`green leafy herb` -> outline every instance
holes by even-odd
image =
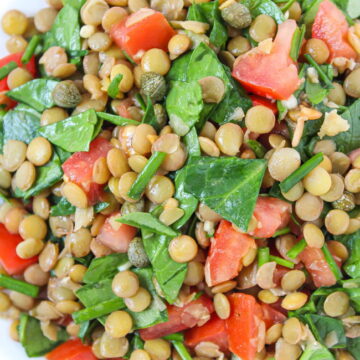
[[[333,88],[332,82],[329,77],[324,71],[322,67],[320,67],[310,54],[305,54],[304,56],[312,67],[314,67],[318,73],[318,74],[321,79],[328,87],[329,88]]]
[[[119,86],[123,76],[122,74],[117,74],[111,82],[109,86],[107,91],[109,96],[112,98],[116,98],[118,95],[120,91]]]
[[[109,207],[110,204],[107,202],[100,202],[94,205],[94,212],[97,213],[98,213],[104,210]]]
[[[358,338],[348,338],[347,341],[347,350],[352,354],[355,359],[356,360],[360,360],[360,337],[356,337]]]
[[[75,212],[76,208],[68,202],[66,198],[62,197],[59,202],[55,205],[51,207],[51,216],[65,216],[76,213]]]
[[[263,14],[271,16],[275,21],[279,24],[285,21],[285,18],[283,13],[281,10],[273,1],[269,0],[243,0],[242,3],[248,7],[253,18],[255,18],[260,15]]]
[[[184,137],[183,139],[187,149],[188,155],[189,157],[194,156],[200,156],[201,154],[200,146],[199,144],[198,135],[195,127],[193,127]]]
[[[221,216],[233,223],[244,231],[246,231],[254,209],[259,192],[266,166],[266,161],[258,159],[254,160],[242,159],[234,157],[222,157],[218,158],[204,157],[193,157],[186,167],[185,185],[184,191],[191,194],[204,203]]]
[[[310,77],[306,77],[305,88],[305,90],[307,97],[311,103],[316,105],[321,103],[328,94],[329,92],[329,86],[322,81],[322,80],[317,83],[313,83],[309,78]],[[333,77],[333,69],[332,65],[319,65],[320,69],[324,72],[329,80],[332,81]],[[306,72],[310,67],[305,65]]]
[[[163,152],[156,151],[152,155],[141,172],[138,175],[135,181],[131,187],[128,193],[129,197],[135,200],[139,200],[148,183],[155,174],[161,165],[165,158],[167,154]]]
[[[334,358],[331,352],[324,347],[318,343],[314,342],[311,342],[305,349],[305,350],[302,354],[299,360],[334,360]]]
[[[173,60],[172,65],[168,73],[167,72],[166,78],[167,82],[174,81],[181,81],[185,82],[187,79],[187,72],[189,63],[193,53],[193,51],[190,51],[178,58],[174,61]]]
[[[270,252],[268,247],[262,247],[258,249],[258,267],[260,267],[265,264],[269,262],[270,260]]]
[[[265,157],[264,156],[266,152],[266,148],[259,142],[255,140],[249,139],[247,140],[246,141],[247,146],[248,145],[251,150],[253,150],[256,156],[256,157],[261,159]]]
[[[26,48],[21,59],[21,61],[23,64],[27,64],[30,60],[34,54],[36,49],[38,46],[41,40],[41,37],[38,35],[34,35],[31,39]]]
[[[292,259],[294,259],[306,248],[307,244],[305,240],[306,239],[301,239],[298,243],[293,246],[287,253],[287,256]]]
[[[92,140],[96,136],[96,132],[98,121],[96,112],[92,109],[86,111],[58,122],[41,127],[39,130],[40,135],[48,139],[52,143],[69,152],[88,151]]]
[[[180,356],[182,360],[192,360],[192,358],[187,349],[182,341],[172,341],[172,343],[175,349]]]
[[[129,225],[143,229],[161,235],[176,237],[178,233],[158,220],[157,218],[149,213],[141,212],[134,212],[122,216],[118,219],[116,221]]]
[[[32,297],[37,297],[39,292],[39,287],[20,280],[12,278],[12,277],[2,274],[0,274],[0,286],[29,296]]]
[[[151,125],[156,131],[160,131],[162,129],[161,128],[156,115],[155,112],[154,107],[152,103],[151,99],[148,95],[147,100],[147,102],[145,112],[142,121],[142,123],[145,123]]]
[[[133,125],[137,125],[140,123],[137,121],[132,119],[128,119],[117,115],[110,114],[103,112],[98,112],[96,113],[98,117],[111,123],[117,126]]]
[[[277,256],[270,255],[269,259],[272,261],[276,262],[277,264],[291,269],[294,268],[294,263],[290,261]]]
[[[306,26],[302,25],[300,29],[297,27],[294,34],[291,45],[290,53],[290,57],[297,63],[298,59],[305,35],[306,31]]]
[[[336,278],[338,280],[342,279],[343,277],[341,270],[335,261],[327,246],[326,242],[322,247],[322,251],[325,257],[325,259]]]
[[[319,153],[315,155],[310,159],[303,164],[296,170],[291,174],[284,180],[279,184],[281,191],[286,193],[287,192],[300,181],[317,166],[323,161],[323,153]]]
[[[67,332],[63,329],[59,329],[57,336],[57,340],[53,341],[44,336],[40,325],[40,321],[29,315],[24,313],[20,314],[20,321],[18,329],[19,339],[20,342],[24,348],[28,356],[31,357],[43,356],[59,345],[67,340],[68,338]]]
[[[14,61],[10,61],[10,62],[0,68],[0,80],[4,79],[11,71],[18,67],[17,63]]]
[[[52,97],[52,93],[55,87],[58,83],[57,81],[44,79],[35,79],[28,82],[21,86],[15,88],[11,90],[6,93],[12,99],[25,104],[33,108],[39,112],[42,112],[47,109],[55,106],[55,104]]]

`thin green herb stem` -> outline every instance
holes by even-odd
[[[246,141],[246,143],[254,152],[257,158],[263,158],[266,152],[266,150],[264,146],[259,142],[255,140],[250,139]]]
[[[317,71],[320,77],[328,87],[329,88],[333,88],[333,84],[332,83],[328,77],[322,69],[316,62],[310,54],[305,54],[304,56],[307,60]]]
[[[268,247],[260,247],[258,250],[258,267],[260,267],[264,264],[270,261],[270,252]]]
[[[15,279],[9,276],[2,274],[0,274],[0,286],[29,296],[32,297],[37,297],[39,292],[39,287],[20,280]]]
[[[322,153],[318,153],[308,160],[297,169],[284,180],[280,182],[279,186],[282,192],[287,192],[291,189],[301,180],[311,171],[318,165],[323,161],[323,155]]]
[[[185,346],[183,342],[181,341],[172,341],[172,343],[177,352],[181,358],[183,360],[192,360],[192,358]]]
[[[281,11],[285,13],[286,11],[290,9],[290,8],[296,0],[288,0],[285,4],[280,7],[280,9],[283,10]]]
[[[334,259],[328,248],[327,244],[325,243],[322,248],[322,251],[325,257],[325,259],[334,275],[336,278],[336,280],[339,280],[343,278],[342,272],[341,271]]]
[[[301,239],[298,243],[293,246],[287,253],[287,256],[292,259],[294,259],[306,248],[307,244],[305,240],[306,239]]]
[[[118,95],[120,91],[119,87],[120,83],[123,78],[123,75],[121,74],[117,74],[113,79],[109,85],[108,90],[107,89],[108,95],[112,98],[116,98]]]
[[[163,337],[163,339],[170,341],[177,341],[181,342],[184,341],[184,335],[181,333],[172,333],[174,334],[170,334]]]
[[[12,61],[0,68],[0,80],[4,79],[11,71],[18,67],[18,64],[14,61]]]
[[[21,59],[21,61],[23,64],[27,64],[29,62],[35,51],[40,42],[41,38],[39,35],[34,35],[31,39],[27,46],[25,51]]]
[[[154,152],[151,157],[148,161],[144,168],[137,177],[135,181],[131,187],[129,193],[128,191],[128,196],[134,200],[138,200],[145,189],[145,188],[160,166],[166,157],[166,153],[162,152]]]
[[[103,112],[97,112],[97,116],[104,120],[105,120],[113,124],[118,126],[133,125],[139,125],[139,122],[135,120],[131,119],[125,118],[121,116],[110,114]]]
[[[144,112],[145,111],[146,111],[147,106],[143,98],[140,93],[137,93],[135,96],[136,100],[139,102],[140,106]]]
[[[277,264],[291,269],[294,268],[294,263],[290,261],[277,256],[270,255],[269,258],[270,261],[273,261],[277,263]]]
[[[285,227],[285,228],[279,230],[275,232],[273,236],[271,236],[275,238],[276,237],[290,233],[290,231],[291,231],[289,227]]]

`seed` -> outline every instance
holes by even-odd
[[[278,301],[279,297],[275,295],[269,290],[261,290],[258,294],[258,296],[259,300],[267,304],[272,304]]]
[[[230,315],[230,304],[227,298],[224,294],[220,293],[217,293],[214,297],[213,301],[214,303],[214,307],[217,315],[222,319],[227,319]]]
[[[19,257],[23,259],[28,259],[33,257],[39,254],[42,250],[44,246],[44,244],[41,240],[30,238],[26,240],[19,243],[16,248],[16,252]]]
[[[149,154],[151,151],[152,144],[149,140],[149,137],[156,135],[156,132],[152,126],[147,124],[141,124],[136,127],[136,128],[132,141],[132,145],[134,149],[138,154],[143,155]]]
[[[15,184],[20,190],[25,191],[31,188],[35,181],[36,175],[36,171],[34,165],[30,162],[25,160],[16,172],[15,177]]]
[[[24,34],[28,25],[28,20],[26,16],[21,12],[17,10],[11,10],[7,12],[3,15],[2,22],[2,27],[5,33],[9,34],[10,35],[20,35]]]
[[[288,291],[295,291],[299,289],[305,282],[306,281],[306,277],[303,271],[297,270],[292,270],[284,274],[284,275],[281,280],[281,286],[283,290]]]
[[[45,246],[39,257],[39,264],[42,271],[47,272],[48,272],[54,268],[59,254],[59,248],[58,244],[55,244],[48,242]]]
[[[217,103],[221,102],[222,99],[225,93],[225,86],[223,81],[219,78],[215,76],[208,76],[198,80],[198,82],[201,86],[202,94],[202,98],[205,103],[213,103],[217,104]]]
[[[258,270],[256,276],[256,281],[259,286],[263,289],[270,289],[275,287],[276,285],[273,280],[274,274],[276,267],[276,263],[272,261],[273,262],[268,262],[262,265]]]
[[[198,246],[196,242],[192,237],[185,235],[181,235],[174,238],[170,241],[168,250],[171,258],[175,261],[181,263],[189,262],[195,258],[197,254],[198,250]]]
[[[8,295],[2,292],[0,292],[0,312],[4,312],[8,310],[10,308],[11,304],[11,302]]]
[[[90,252],[90,245],[92,238],[89,230],[85,228],[81,228],[75,232],[72,233],[67,236],[65,241],[69,246],[69,248],[72,254],[76,257],[83,257],[89,254]]]
[[[120,149],[114,148],[108,152],[106,160],[107,161],[107,165],[109,169],[111,174],[115,177],[119,177],[119,178],[124,174],[130,170],[128,165],[126,156],[125,155]]]
[[[301,220],[308,221],[313,221],[319,218],[322,211],[324,205],[323,200],[318,197],[306,192],[301,197],[301,198],[296,201],[295,206],[295,210],[296,214]]]
[[[309,174],[307,174],[303,180],[304,188],[310,193],[316,196],[324,195],[330,190],[332,182],[331,183],[331,178],[328,172],[322,167],[318,166],[312,170]]]
[[[243,140],[243,132],[240,126],[232,123],[228,123],[221,126],[217,131],[215,137],[215,141],[217,145],[221,152],[227,155],[232,156],[236,155],[240,150]]]
[[[130,271],[125,271],[119,272],[114,278],[112,284],[112,289],[113,291],[118,297],[127,298],[131,297],[135,295],[139,289],[139,280],[136,274]]]
[[[100,342],[100,351],[101,357],[106,358],[110,358],[121,357],[125,355],[128,351],[129,347],[129,343],[126,337],[118,338],[113,338],[105,332],[102,336]]]
[[[303,234],[304,238],[308,245],[308,246],[316,248],[321,248],[324,244],[325,238],[323,233],[320,228],[313,224],[309,223],[308,223],[304,225],[303,230]]]
[[[8,140],[4,146],[3,151],[3,155],[2,166],[7,170],[11,172],[16,171],[21,165],[24,161],[26,156],[27,146],[26,144],[20,141],[14,140]]]
[[[336,235],[340,235],[346,232],[347,229],[349,225],[350,221],[349,215],[344,211],[342,210],[334,209],[329,211],[325,218],[325,226],[326,228],[331,234]]]
[[[67,118],[68,117],[68,113],[63,109],[58,107],[52,107],[54,108],[47,109],[42,113],[40,121],[40,125],[43,126],[58,122]],[[36,156],[36,155],[37,154],[33,155]]]
[[[160,214],[159,219],[162,222],[166,225],[170,226],[171,225],[181,218],[184,214],[185,213],[183,209],[177,208],[173,208],[169,209],[164,209],[164,211]]]
[[[283,326],[281,323],[277,323],[273,325],[266,331],[265,343],[269,345],[273,344],[280,338],[282,334],[282,330]]]
[[[4,224],[6,228],[9,232],[13,234],[17,234],[19,231],[19,226],[22,221],[27,213],[26,212],[23,208],[18,207],[14,207],[7,212],[4,219]]]
[[[39,265],[40,264],[36,264],[32,265],[25,269],[24,276],[25,281],[31,284],[39,286],[43,286],[47,284],[49,279],[49,273],[43,271]]]
[[[286,320],[282,329],[282,334],[286,342],[287,342],[294,345],[300,342],[302,335],[302,325],[298,319],[294,317]]]
[[[39,216],[45,220],[48,219],[50,211],[50,204],[47,198],[45,197],[39,196],[35,196],[37,197],[34,197],[32,205],[34,214]]]
[[[148,159],[145,156],[141,155],[133,155],[128,159],[128,163],[131,169],[132,170],[137,173],[140,173],[143,169],[147,163]]]
[[[202,282],[204,279],[204,265],[201,263],[197,261],[189,261],[186,276],[184,280],[184,284],[190,286],[195,286]]]
[[[137,349],[133,351],[130,356],[130,360],[151,360],[151,358],[149,354],[144,350],[140,349]]]
[[[146,350],[149,354],[153,360],[165,360],[171,357],[171,349],[170,345],[166,340],[160,339],[155,339],[153,340],[149,340],[145,341],[144,346],[144,350]]]
[[[345,187],[349,192],[356,193],[360,192],[360,169],[352,169],[346,174],[345,179]]]
[[[299,168],[301,164],[301,160],[300,155],[295,149],[291,148],[282,148],[274,151],[272,155],[269,160],[268,167],[271,177],[278,181],[282,181],[292,173],[298,168]]]
[[[62,195],[73,205],[80,208],[84,208],[88,207],[88,200],[86,195],[84,191],[76,184],[71,182],[68,182],[63,185],[62,190]]]
[[[206,155],[214,157],[219,157],[220,155],[220,151],[215,142],[207,138],[199,136],[198,138],[201,150]]]
[[[226,281],[211,288],[211,292],[214,294],[221,293],[225,293],[235,288],[237,284],[236,281]]]
[[[115,338],[120,338],[126,336],[132,329],[133,325],[133,321],[131,317],[127,312],[123,311],[115,311],[108,316],[106,320],[105,327],[106,332],[112,337]]]
[[[333,169],[333,173],[337,173],[341,175],[344,175],[350,167],[351,161],[349,157],[343,153],[339,152],[334,152],[329,156],[332,163]]]
[[[83,307],[78,302],[71,300],[65,300],[58,302],[56,305],[56,309],[59,311],[64,314],[71,314],[77,311],[78,311]]]
[[[284,309],[289,310],[296,310],[302,307],[307,301],[308,297],[305,293],[298,292],[294,292],[285,296],[282,301],[281,305]]]
[[[338,317],[344,315],[348,310],[350,305],[349,304],[350,300],[348,295],[344,292],[340,291],[335,291],[326,297],[323,307],[324,308],[324,312],[329,316],[334,317]]]
[[[7,84],[10,90],[19,87],[32,80],[33,78],[32,74],[27,70],[22,68],[16,68],[10,72],[7,78]]]
[[[0,167],[0,187],[4,189],[10,188],[11,184],[11,176],[10,172]]]
[[[273,112],[269,108],[262,105],[258,105],[251,108],[246,114],[245,119],[245,123],[248,130],[259,134],[263,134],[268,133],[272,130],[275,125],[275,116]]]
[[[27,311],[31,310],[34,306],[35,302],[33,298],[31,297],[15,291],[11,291],[9,295],[10,298],[13,304],[14,305],[20,309],[26,311]]]
[[[158,204],[162,203],[173,196],[175,192],[174,183],[167,177],[159,175],[155,175],[150,181],[146,188],[145,193],[148,199],[154,203]]]
[[[291,201],[295,201],[297,200],[303,195],[304,191],[304,187],[302,181],[301,181],[297,183],[287,192],[281,192],[284,197],[288,200]]]
[[[275,349],[275,360],[295,360],[299,358],[301,354],[301,347],[297,344],[295,345],[287,343],[283,338],[281,338],[276,342]]]
[[[40,217],[36,215],[31,215],[26,217],[21,221],[21,222],[19,226],[19,234],[21,235],[23,239],[27,239],[31,238],[39,240],[43,240],[45,237],[47,233],[47,227],[45,221]]]
[[[324,201],[331,202],[335,201],[340,199],[343,193],[345,188],[344,183],[344,181],[341,175],[337,174],[330,174],[331,180],[331,186],[327,193],[326,193],[320,196]]]
[[[141,287],[140,287],[135,295],[124,299],[125,304],[130,311],[137,312],[141,312],[148,308],[150,306],[152,299],[150,293],[145,289]]]

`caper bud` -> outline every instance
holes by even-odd
[[[143,95],[148,96],[149,96],[153,103],[162,100],[166,93],[166,83],[165,78],[161,75],[157,73],[153,72],[148,72],[141,75],[141,91]]]
[[[354,209],[355,207],[355,197],[352,193],[345,191],[341,197],[337,200],[333,202],[332,203],[333,208],[338,209],[345,211],[350,211]]]
[[[147,255],[144,248],[142,240],[140,237],[136,237],[129,243],[128,254],[129,262],[134,266],[141,268],[148,266],[150,263]]]
[[[166,124],[167,118],[167,114],[164,108],[161,104],[154,104],[154,110],[157,121],[160,127],[162,127]]]
[[[121,214],[124,215],[135,212],[140,212],[144,211],[145,203],[143,199],[140,199],[139,201],[135,203],[125,202],[124,203],[121,208]]]
[[[54,101],[57,106],[65,108],[74,108],[79,104],[81,100],[81,96],[79,91],[74,82],[70,80],[66,80],[58,83],[52,92],[52,96]]]
[[[235,1],[232,2],[226,7],[221,10],[221,14],[224,20],[231,26],[237,29],[242,29],[247,27],[251,25],[252,20],[251,15],[249,9],[245,5]]]

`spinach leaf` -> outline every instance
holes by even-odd
[[[343,266],[344,271],[352,278],[360,278],[360,229],[354,233],[347,235],[343,235],[335,236],[334,239],[341,242],[348,248],[349,252],[349,257]]]
[[[63,163],[72,155],[71,153],[66,151],[59,147],[55,146],[55,149],[54,149],[58,156],[59,156],[61,163]]]
[[[360,360],[360,337],[356,337],[358,338],[348,338],[348,343],[347,350],[354,356],[355,360]]]
[[[355,19],[359,17],[360,15],[360,9],[359,5],[358,0],[332,0],[335,4],[350,16],[350,18]]]
[[[51,216],[65,216],[76,213],[75,212],[76,208],[68,202],[66,198],[62,197],[59,202],[55,205],[51,207]]]
[[[142,121],[142,123],[145,123],[150,125],[154,127],[156,129],[154,130],[160,131],[161,129],[160,125],[157,119],[155,112],[154,107],[151,100],[149,96],[147,98],[147,102],[145,112]]]
[[[4,138],[4,128],[3,124],[5,115],[6,115],[6,111],[1,109],[0,112],[0,154],[4,153],[3,152]]]
[[[60,160],[56,153],[54,153],[50,161],[45,165],[37,168],[37,177],[35,182],[32,187],[28,190],[24,192],[17,188],[16,188],[14,192],[14,196],[23,198],[26,200],[38,194],[43,190],[49,188],[61,179],[63,174]]]
[[[83,6],[86,1],[87,0],[63,0],[63,5],[70,5],[74,7],[75,9],[80,10],[82,6]]]
[[[39,130],[40,135],[48,139],[52,143],[60,147],[64,150],[69,152],[88,151],[92,139],[96,136],[98,120],[96,112],[92,109],[86,111],[58,122],[41,127]]]
[[[40,126],[40,114],[31,108],[25,105],[19,105],[10,111],[8,111],[3,120],[4,144],[9,140],[17,140],[22,141],[28,144],[33,139],[38,135],[38,129]]]
[[[110,114],[103,112],[97,112],[97,116],[102,119],[107,121],[117,126],[133,125],[137,125],[140,123],[137,121],[132,119],[128,119],[117,115]]]
[[[112,254],[102,257],[93,259],[82,281],[87,284],[91,284],[100,282],[102,280],[112,278],[119,272],[118,268],[128,263],[128,259],[127,254],[122,254],[118,253],[116,254]]]
[[[94,212],[97,213],[98,213],[104,210],[109,207],[109,203],[107,202],[100,202],[94,205]]]
[[[187,264],[178,263],[172,260],[168,252],[168,247],[172,238],[162,235],[156,235],[142,229],[142,235],[144,247],[147,254],[152,265],[156,280],[164,294],[167,301],[171,304],[175,302],[187,272]]]
[[[59,329],[57,336],[57,341],[53,341],[44,336],[41,329],[40,325],[40,321],[33,317],[27,314],[23,313],[20,316],[20,321],[18,331],[19,336],[19,340],[25,350],[27,355],[30,357],[42,356],[49,352],[56,347],[67,340],[68,338],[67,332],[63,329]]]
[[[313,342],[306,347],[299,360],[334,360],[334,357],[330,351],[325,347],[319,344],[320,343]]]
[[[218,158],[206,157],[193,157],[186,167],[185,184],[184,191],[191,194],[204,203],[221,216],[233,223],[244,231],[247,231],[248,224],[251,218],[259,192],[266,166],[266,161],[259,159],[254,160],[242,159],[234,157],[222,157]]]
[[[189,132],[191,127],[199,121],[201,112],[203,108],[202,92],[201,87],[197,81],[187,82],[175,81],[171,83],[171,87],[166,99],[166,108],[169,118],[169,123],[178,136],[184,136]]]
[[[7,92],[7,96],[21,103],[23,103],[33,108],[39,112],[43,112],[45,110],[54,106],[55,104],[52,97],[52,93],[55,87],[58,83],[58,81],[43,79],[36,79],[25,83],[25,84]]]
[[[194,156],[200,156],[201,154],[200,146],[198,138],[198,135],[195,127],[193,127],[186,135],[183,139],[187,149],[188,155],[189,157]]]
[[[243,0],[242,3],[248,7],[253,18],[254,18],[262,14],[268,15],[270,16],[279,24],[285,21],[285,18],[283,13],[281,10],[273,1],[269,0]]]
[[[146,230],[157,234],[175,237],[179,234],[178,233],[158,220],[156,217],[149,213],[141,212],[134,212],[122,216],[118,219],[116,221]]]
[[[186,81],[187,79],[187,71],[190,59],[192,55],[193,51],[191,51],[183,55],[172,62],[172,65],[169,71],[166,76],[166,78],[167,82],[174,81]]]

